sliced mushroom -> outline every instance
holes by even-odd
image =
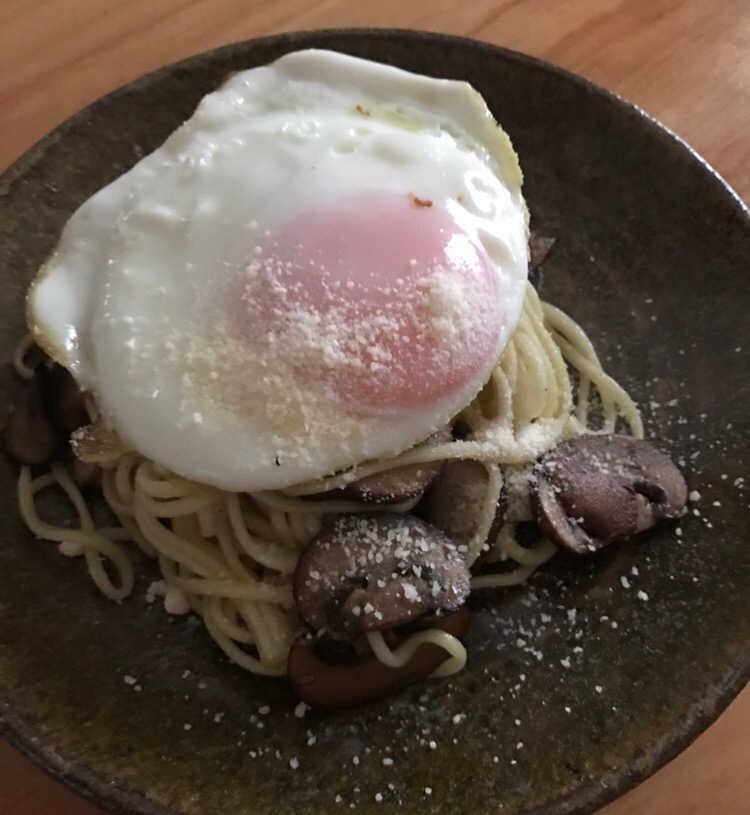
[[[477,530],[477,522],[483,506],[487,489],[488,477],[487,469],[479,462],[467,459],[448,462],[426,493],[416,510],[417,515],[440,529],[459,545],[468,545]],[[486,541],[494,541],[502,527],[507,503],[505,490],[503,491],[496,507],[494,517]]]
[[[321,658],[316,651],[316,638],[307,636],[300,638],[293,644],[289,654],[288,667],[289,678],[301,699],[310,706],[332,709],[356,706],[396,693],[408,684],[425,679],[437,669],[448,657],[447,652],[438,645],[427,643],[420,645],[404,666],[396,668],[385,665],[371,652],[348,663],[330,663]],[[434,621],[430,627],[444,631],[460,639],[464,638],[468,629],[469,611],[463,608],[458,611]]]
[[[538,287],[541,281],[540,268],[549,254],[556,241],[555,237],[545,237],[532,232],[529,241],[529,280],[533,285]]]
[[[439,474],[444,464],[443,460],[433,462],[403,466],[372,475],[354,482],[340,489],[326,493],[325,498],[336,497],[349,498],[376,505],[400,503],[421,496]],[[452,436],[450,427],[446,427],[433,434],[417,447],[429,447],[451,442]]]
[[[313,631],[351,642],[364,632],[390,629],[407,623],[426,614],[442,615],[454,611],[463,604],[470,591],[470,578],[467,566],[455,543],[438,529],[408,515],[384,514],[359,516],[343,516],[312,539],[301,553],[294,575],[294,595],[300,616]]]
[[[71,452],[69,466],[69,471],[73,480],[84,493],[101,488],[102,476],[102,470],[100,466],[82,461]]]
[[[13,456],[23,463],[36,464],[48,461],[54,457],[77,429],[88,423],[89,419],[84,396],[70,372],[58,364],[47,361],[37,365],[33,376],[19,400],[6,428],[6,447]]]
[[[532,267],[536,268],[540,267],[545,260],[555,243],[557,238],[544,236],[531,232],[529,242],[529,263]]]
[[[565,441],[542,458],[535,469],[537,480],[536,488],[531,497],[535,519],[545,533],[559,546],[579,554],[595,551],[616,540],[626,539],[656,524],[659,520],[677,516],[687,501],[687,486],[683,477],[670,458],[646,441],[616,434],[601,435],[589,434]]]
[[[66,368],[54,362],[51,366],[41,366],[37,372],[42,380],[45,403],[51,422],[68,440],[72,433],[89,422],[89,417],[85,402],[85,395],[81,390],[70,372]]]
[[[21,463],[31,465],[43,463],[52,459],[59,449],[62,439],[52,424],[44,404],[43,384],[41,378],[36,375],[27,383],[8,420],[5,430],[5,445],[8,453]]]

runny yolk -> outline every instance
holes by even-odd
[[[332,202],[301,213],[270,235],[249,261],[242,287],[239,330],[264,361],[263,367],[290,370],[298,388],[323,390],[351,411],[364,415],[416,409],[451,395],[475,378],[479,370],[494,363],[504,316],[499,275],[482,245],[463,230],[445,208],[410,195],[379,192]]]

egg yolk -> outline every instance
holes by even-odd
[[[302,388],[326,389],[334,399],[362,415],[417,409],[447,396],[466,385],[497,351],[504,318],[500,277],[485,248],[458,225],[448,209],[411,195],[380,192],[328,203],[299,214],[267,237],[250,258],[238,300],[237,329],[268,370],[281,363],[290,365],[296,384]]]

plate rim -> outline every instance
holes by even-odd
[[[431,30],[387,27],[329,27],[276,33],[234,42],[196,53],[153,70],[106,93],[70,116],[37,141],[0,173],[0,197],[12,194],[13,185],[43,157],[48,148],[60,140],[88,113],[113,102],[120,96],[180,69],[187,69],[197,59],[210,55],[230,55],[248,47],[283,45],[291,50],[313,37],[379,37],[391,40],[428,40],[502,54],[505,58],[573,83],[587,93],[608,98],[621,112],[646,126],[656,136],[671,141],[699,165],[707,181],[715,185],[721,194],[729,196],[736,215],[750,230],[750,208],[726,179],[684,139],[641,107],[587,78],[535,56],[486,41]],[[667,733],[631,762],[596,780],[588,780],[552,803],[524,809],[519,815],[589,815],[633,789],[681,753],[713,724],[750,681],[750,645],[750,641],[720,681],[703,699],[692,702],[687,729]],[[107,780],[78,755],[68,759],[50,744],[42,744],[46,732],[27,714],[14,708],[11,699],[0,696],[0,733],[16,749],[52,778],[95,805],[117,815],[181,815],[178,810],[166,808],[127,784]]]

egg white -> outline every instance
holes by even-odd
[[[328,474],[371,458],[395,454],[421,440],[459,412],[477,393],[516,326],[522,306],[527,276],[527,214],[521,191],[522,174],[508,137],[495,122],[480,95],[464,82],[433,79],[329,51],[294,52],[267,66],[241,72],[202,100],[193,116],[158,149],[83,204],[66,225],[56,251],[40,271],[28,297],[28,320],[35,337],[54,359],[71,370],[82,388],[92,392],[106,422],[133,448],[180,475],[225,489],[253,491],[283,487]],[[496,347],[463,388],[416,410],[365,416],[310,392],[301,393],[293,381],[263,381],[260,361],[234,342],[225,304],[254,250],[290,218],[335,201],[373,192],[417,195],[449,210],[458,225],[484,248],[496,267],[505,316]]]

